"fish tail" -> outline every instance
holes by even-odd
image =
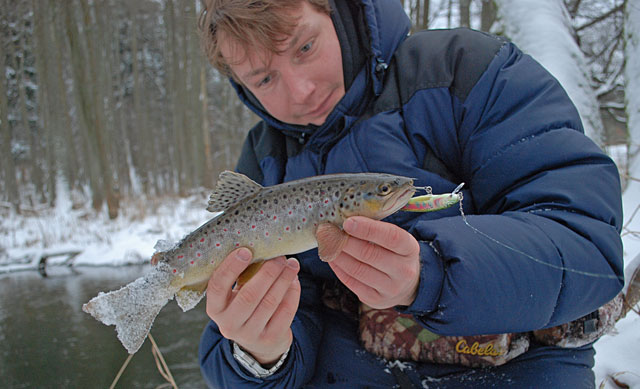
[[[166,269],[156,268],[143,277],[142,277],[117,290],[106,293],[101,293],[83,305],[82,309],[106,325],[115,325],[118,338],[130,354],[134,353],[141,347],[149,332],[153,322],[160,311],[173,296],[175,290],[169,286],[171,279]]]

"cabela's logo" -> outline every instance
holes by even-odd
[[[499,356],[505,354],[505,352],[499,348],[490,343],[485,346],[480,346],[479,342],[474,342],[470,347],[466,340],[462,339],[456,343],[456,352],[463,354],[482,356]]]

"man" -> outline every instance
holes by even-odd
[[[582,132],[579,116],[563,89],[541,66],[511,44],[472,30],[430,31],[407,36],[410,25],[399,1],[383,0],[208,0],[202,20],[203,43],[212,65],[230,76],[241,100],[263,119],[247,136],[237,169],[265,186],[309,176],[342,172],[382,172],[414,177],[417,185],[430,185],[435,193],[447,193],[464,181],[464,219],[457,208],[430,214],[397,213],[381,222],[354,216],[343,223],[348,240],[340,254],[328,264],[319,260],[316,249],[299,255],[298,260],[279,258],[267,262],[242,289],[233,288],[235,281],[248,264],[252,253],[244,247],[233,252],[213,274],[207,292],[207,314],[212,318],[202,337],[199,354],[202,373],[212,387],[491,387],[594,387],[592,345],[570,348],[544,345],[532,337],[527,347],[510,346],[514,356],[483,368],[458,355],[455,363],[439,363],[438,358],[410,358],[401,365],[390,363],[374,350],[390,350],[385,341],[361,341],[367,318],[352,316],[369,310],[390,317],[400,313],[436,337],[499,334],[522,334],[567,323],[584,316],[611,300],[622,287],[621,207],[619,178],[615,165]],[[337,297],[355,296],[360,307],[345,313],[327,298],[334,285],[341,285]],[[491,350],[459,342],[452,353],[489,354]],[[391,350],[409,356],[411,350]]]

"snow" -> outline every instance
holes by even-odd
[[[536,59],[561,83],[579,111],[586,134],[599,144],[602,144],[603,125],[598,109],[598,103],[589,83],[590,76],[587,71],[586,59],[570,33],[570,20],[561,0],[498,0],[498,13],[501,23],[502,32],[522,50]]]
[[[71,201],[60,196],[54,209],[41,209],[34,214],[28,213],[18,215],[11,211],[0,208],[0,273],[28,269],[36,269],[41,256],[70,251],[80,251],[73,261],[74,265],[97,266],[118,266],[144,263],[150,260],[157,241],[175,242],[215,215],[206,211],[207,197],[204,192],[184,199],[175,199],[167,198],[160,202],[156,200],[148,202],[143,198],[134,203],[125,206],[116,220],[109,220],[106,211],[97,213],[90,210],[87,204],[76,210]],[[66,257],[51,258],[50,264],[61,264]]]

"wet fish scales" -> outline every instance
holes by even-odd
[[[117,291],[99,295],[83,306],[84,310],[106,324],[115,324],[119,339],[131,354],[137,350],[144,340],[157,313],[174,295],[181,308],[186,311],[194,307],[203,296],[210,276],[223,259],[235,248],[246,247],[253,251],[253,263],[284,255],[291,255],[317,247],[315,232],[318,224],[328,222],[340,226],[347,217],[359,214],[380,220],[403,207],[415,191],[412,180],[405,177],[374,173],[344,174],[318,176],[264,188],[241,174],[226,171],[222,173],[209,202],[209,210],[223,212],[183,238],[177,245],[167,251],[154,253],[152,261],[158,265],[145,277],[146,283],[132,283]],[[157,298],[150,298],[148,292],[137,293],[145,285],[166,289],[157,293]],[[140,299],[133,305],[123,301],[132,299]],[[149,328],[140,329],[140,322]]]

